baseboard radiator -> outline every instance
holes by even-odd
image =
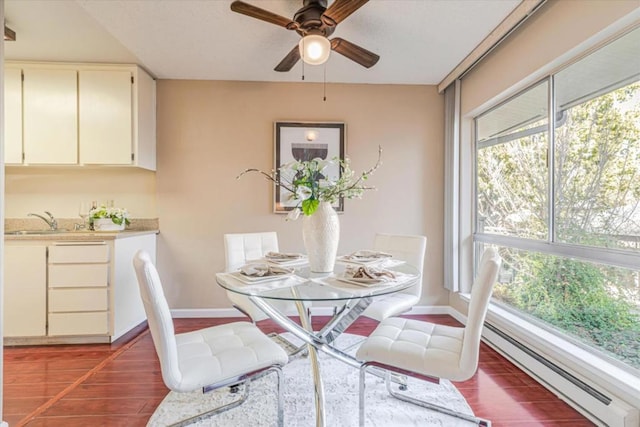
[[[485,323],[483,337],[485,342],[511,361],[537,381],[592,421],[598,425],[612,427],[640,427],[640,419],[638,410],[625,402],[597,389],[581,380],[519,341],[506,334],[492,324]]]

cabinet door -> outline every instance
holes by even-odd
[[[66,313],[49,313],[49,336],[63,336],[86,335],[104,335],[108,334],[109,317],[107,312],[88,312]]]
[[[76,164],[78,159],[77,154],[78,135],[77,126],[77,74],[76,70],[56,69],[24,69],[23,93],[24,113],[24,145],[25,163],[36,164]]]
[[[18,164],[22,163],[22,70],[18,68],[5,68],[4,85],[5,94],[4,101],[4,122],[5,126],[4,130],[5,140],[5,163],[10,164]]]
[[[155,80],[138,66],[135,73],[134,96],[134,155],[135,153],[134,165],[151,170],[156,170],[156,87]]]
[[[21,246],[5,245],[4,256],[4,337],[46,336],[46,329],[46,246]]]
[[[113,326],[112,341],[120,337],[145,320],[146,316],[139,290],[139,286],[133,264],[133,257],[138,250],[143,250],[150,254],[152,260],[155,261],[156,255],[156,235],[151,233],[146,235],[134,236],[114,240],[114,271],[112,299]]]
[[[132,163],[132,74],[129,70],[80,70],[79,75],[79,150],[80,164],[95,164],[128,165]]]

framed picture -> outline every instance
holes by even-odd
[[[306,161],[318,158],[329,160],[336,158],[344,160],[345,156],[345,123],[279,122],[275,122],[274,169],[293,161]],[[274,194],[274,213],[285,213],[292,210],[298,205],[300,200],[290,200],[291,193],[276,184]],[[336,179],[340,177],[341,172],[338,164],[327,169],[328,178]],[[344,212],[344,202],[342,198],[333,205],[337,212]]]

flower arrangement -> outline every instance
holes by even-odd
[[[382,148],[379,146],[377,162],[373,167],[359,174],[355,173],[350,167],[350,161],[347,157],[343,160],[336,157],[331,160],[325,160],[317,158],[307,161],[293,161],[267,173],[258,169],[247,169],[237,176],[237,180],[247,173],[256,172],[262,175],[269,181],[279,185],[290,193],[290,200],[298,201],[297,206],[288,214],[287,219],[294,220],[298,218],[301,212],[307,216],[312,215],[318,208],[320,202],[334,203],[341,198],[361,198],[365,190],[371,190],[376,188],[365,184],[368,179],[381,165]],[[325,175],[328,168],[335,165],[339,167],[340,173],[338,178],[334,180]]]
[[[107,207],[103,206],[96,207],[92,208],[89,212],[89,221],[92,225],[95,220],[100,219],[111,219],[112,222],[119,225],[123,225],[123,221],[126,225],[130,225],[129,215],[128,211],[123,208]]]

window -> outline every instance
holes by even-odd
[[[477,119],[478,151],[477,156],[478,192],[477,207],[478,231],[534,239],[548,239],[547,218],[548,195],[547,162],[548,134],[548,83],[545,81],[519,95],[515,98]]]
[[[640,370],[640,164],[640,29],[635,29],[476,118],[476,249],[481,251],[486,244],[497,245],[505,260],[494,295],[496,301],[599,353],[604,357],[611,357],[633,370]]]

